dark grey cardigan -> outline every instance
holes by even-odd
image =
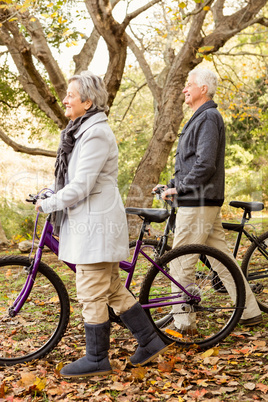
[[[217,109],[217,104],[211,100],[201,106],[193,115],[185,125],[180,136],[176,154],[175,169],[175,179],[171,180],[170,186],[176,187],[178,193],[177,202],[177,206],[222,206],[224,199],[224,193],[225,171],[224,167],[225,149],[225,132],[223,119]]]

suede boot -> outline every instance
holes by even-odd
[[[94,325],[86,323],[85,322],[86,345],[86,355],[74,362],[69,364],[62,368],[60,372],[62,376],[67,377],[73,377],[101,375],[106,375],[111,373],[112,371],[108,357],[108,353],[110,346],[110,321],[107,321],[106,323]]]
[[[155,331],[153,326],[140,304],[137,303],[128,310],[119,316],[126,326],[132,333],[137,340],[139,344],[137,349],[134,355],[130,359],[132,365],[144,365],[152,360],[160,354],[166,351],[168,348]]]

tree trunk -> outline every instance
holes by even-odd
[[[6,245],[8,244],[8,240],[7,239],[4,231],[2,227],[1,222],[0,223],[0,245]]]

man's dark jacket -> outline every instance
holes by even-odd
[[[177,201],[177,205],[182,206],[222,206],[224,199],[224,194],[225,172],[224,166],[225,150],[225,132],[223,119],[217,109],[217,105],[214,101],[210,100],[198,108],[190,119],[185,125],[180,136],[176,154],[175,169],[175,177],[170,184],[172,187],[176,187],[178,194]]]

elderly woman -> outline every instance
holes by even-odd
[[[117,185],[118,163],[118,152],[115,137],[107,122],[107,92],[101,78],[87,71],[70,78],[66,97],[63,102],[66,107],[65,115],[70,118],[70,122],[62,132],[55,167],[55,190],[52,196],[44,200],[39,200],[35,210],[52,213],[54,232],[59,235],[59,259],[76,264],[76,276],[77,296],[83,307],[83,314],[86,337],[86,355],[78,360],[64,367],[61,371],[62,376],[71,377],[105,375],[111,373],[111,366],[108,357],[110,330],[108,306],[112,307],[116,313],[137,339],[139,344],[137,351],[130,359],[133,365],[142,365],[154,359],[157,355],[165,350],[166,346],[158,336],[144,311],[131,294],[121,283],[119,275],[119,262],[129,255],[127,223],[124,208]]]

